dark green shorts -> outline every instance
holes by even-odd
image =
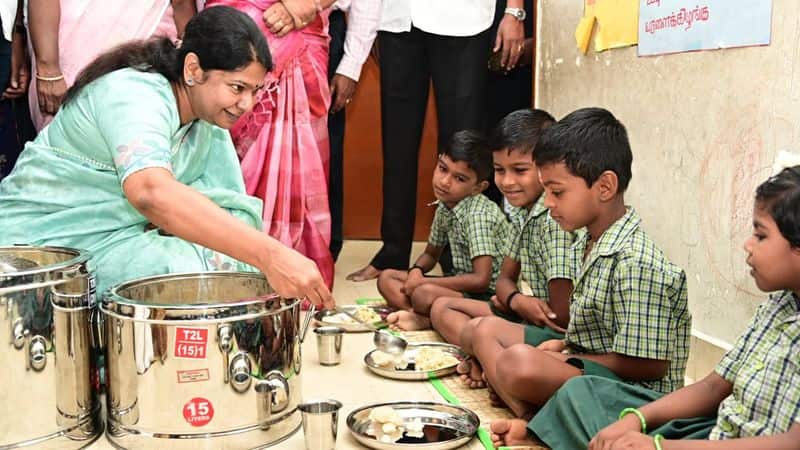
[[[465,298],[482,301],[489,302],[491,298],[491,296],[495,294],[493,292],[475,293],[463,292],[462,294]]]
[[[545,341],[555,339],[564,339],[565,335],[548,327],[540,327],[535,325],[527,324],[524,328],[524,342],[529,345],[533,346],[537,346]]]
[[[505,312],[501,311],[494,306],[494,304],[490,304],[490,308],[493,314],[496,316],[514,323],[522,324],[525,321],[519,315],[512,311],[510,312]]]
[[[565,362],[579,369],[583,372],[583,375],[590,375],[597,376],[617,381],[623,381],[615,373],[603,365],[590,360],[578,358],[570,358]]]
[[[602,429],[615,422],[623,409],[630,407],[637,408],[661,398],[664,394],[643,387],[609,379],[603,376],[580,376],[569,379],[539,411],[529,423],[528,430],[552,449],[585,449],[592,438]],[[650,435],[661,434],[667,439],[706,439],[716,422],[716,417],[699,417],[673,420],[659,427],[647,430]],[[583,366],[587,375],[593,364],[583,360]]]

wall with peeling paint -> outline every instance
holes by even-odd
[[[583,106],[602,106],[612,111],[627,127],[634,152],[633,178],[626,199],[642,215],[645,229],[673,261],[685,269],[689,279],[690,306],[694,316],[694,327],[698,335],[729,343],[741,332],[764,296],[749,277],[742,245],[750,230],[754,188],[769,175],[775,154],[782,149],[800,150],[800,2],[793,0],[774,0],[772,43],[768,46],[639,58],[634,47],[581,55],[576,48],[574,31],[582,12],[582,0],[540,0],[536,104],[558,117]]]

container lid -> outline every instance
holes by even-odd
[[[272,290],[263,274],[252,272],[217,272],[181,273],[152,276],[126,282],[111,288],[106,292],[99,308],[107,315],[119,318],[156,324],[169,324],[177,322],[195,322],[200,321],[208,323],[257,318],[266,314],[273,314],[290,309],[299,304],[299,299],[282,298]]]

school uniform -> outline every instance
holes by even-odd
[[[796,359],[800,349],[800,299],[789,290],[774,294],[761,306],[743,334],[715,368],[716,373],[733,384],[732,393],[720,403],[716,416],[672,420],[663,426],[648,431],[650,435],[661,434],[667,439],[706,439],[716,440],[742,438],[785,433],[796,423],[800,422],[800,365]],[[529,424],[529,430],[552,448],[585,448],[590,439],[603,428],[616,421],[621,410],[628,407],[638,408],[663,396],[660,392],[599,377],[576,377],[567,382],[540,411]]]
[[[584,231],[579,232],[573,247],[573,260],[577,265],[570,305],[570,321],[565,338],[569,350],[573,353],[601,354],[616,353],[634,357],[671,361],[666,375],[658,380],[632,382],[666,394],[683,386],[686,361],[688,357],[691,320],[688,304],[685,272],[670,262],[640,227],[641,219],[633,208],[628,208],[627,213],[604,232],[584,260],[583,255],[589,242],[589,235]],[[612,373],[603,366],[586,360],[572,360],[589,375],[596,369],[602,373]]]
[[[428,244],[438,247],[443,247],[447,244],[451,246],[453,271],[444,275],[449,276],[473,272],[472,260],[477,257],[487,255],[492,256],[492,279],[487,291],[483,293],[467,293],[470,297],[488,300],[493,293],[502,258],[503,244],[508,233],[509,224],[501,209],[481,193],[463,199],[451,209],[439,202],[431,228]]]
[[[506,242],[504,255],[520,264],[520,278],[530,286],[533,296],[545,301],[549,300],[548,282],[554,279],[572,279],[574,270],[572,250],[574,235],[565,231],[552,219],[544,205],[544,195],[541,196],[530,210],[522,208],[512,208],[510,212],[511,232]],[[526,344],[535,345],[546,339],[563,339],[564,335],[548,328],[534,325],[525,325]],[[521,324],[522,320],[517,314],[503,313],[493,309],[494,314]]]

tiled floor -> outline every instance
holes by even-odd
[[[303,361],[305,370],[303,381],[304,398],[333,398],[342,402],[343,406],[339,417],[337,449],[362,449],[346,428],[345,419],[353,409],[367,404],[401,400],[442,401],[427,382],[406,382],[384,379],[373,374],[364,367],[362,359],[367,352],[372,349],[371,334],[367,333],[345,335],[343,342],[343,360],[341,365],[333,367],[323,367],[318,364],[315,339],[307,339],[303,347]],[[379,242],[350,241],[345,243],[343,251],[337,264],[334,294],[338,304],[352,304],[356,298],[372,298],[379,297],[375,282],[353,283],[345,280],[345,276],[368,262],[378,248]],[[287,440],[273,447],[283,450],[304,450],[303,432],[298,432]],[[113,448],[103,436],[99,441],[90,446],[90,450],[107,450]],[[472,450],[484,448],[475,439],[462,448]],[[413,255],[417,254],[423,250],[425,244],[419,243],[414,246]]]

